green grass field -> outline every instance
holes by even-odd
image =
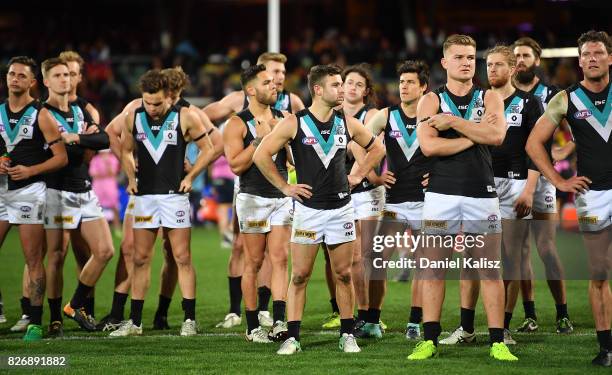
[[[383,339],[378,341],[359,340],[363,353],[349,356],[338,351],[336,332],[321,332],[320,324],[330,310],[324,278],[324,260],[320,253],[309,287],[301,342],[304,353],[287,358],[275,355],[278,344],[267,345],[247,343],[242,336],[246,324],[232,331],[212,328],[226,314],[228,307],[226,268],[229,251],[220,248],[217,232],[211,229],[198,229],[193,234],[192,250],[197,272],[197,317],[202,333],[196,337],[181,338],[178,334],[182,317],[180,294],[177,289],[170,309],[169,320],[172,330],[161,333],[150,329],[158,298],[160,269],[162,258],[158,247],[154,260],[151,288],[145,302],[143,321],[145,328],[144,336],[126,339],[109,339],[106,334],[88,334],[80,331],[74,322],[66,321],[65,338],[31,343],[22,342],[20,334],[9,333],[9,328],[20,316],[19,300],[21,292],[20,285],[23,260],[16,231],[12,230],[0,253],[0,284],[8,323],[0,325],[0,355],[67,355],[70,373],[263,373],[278,373],[285,372],[310,374],[317,373],[414,373],[447,374],[457,373],[562,374],[608,371],[592,367],[590,361],[598,351],[588,300],[586,281],[571,281],[567,282],[569,311],[576,328],[574,335],[561,337],[554,333],[554,303],[543,280],[537,282],[536,300],[540,329],[535,335],[514,334],[514,338],[520,343],[511,349],[520,359],[518,363],[504,364],[488,359],[488,338],[482,305],[478,305],[476,330],[481,333],[476,344],[458,347],[442,347],[438,358],[413,364],[405,359],[416,343],[406,341],[403,334],[409,311],[409,283],[390,282],[382,317],[389,328]],[[116,257],[105,272],[96,289],[96,314],[99,319],[109,311],[112,298]],[[454,329],[459,322],[458,282],[452,280],[448,285],[442,325],[445,332]],[[584,255],[578,235],[560,235],[558,242],[566,264],[584,262]],[[64,301],[69,299],[76,285],[74,258],[70,253],[65,269]],[[513,322],[514,327],[523,319],[522,307],[519,301]],[[48,308],[45,302],[44,329],[48,323]],[[126,314],[130,311],[128,299]]]

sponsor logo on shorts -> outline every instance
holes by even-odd
[[[399,131],[397,131],[393,130],[389,132],[389,136],[392,138],[400,138],[402,137],[402,133]]]
[[[152,222],[152,216],[134,216],[136,217],[134,219],[136,223]]]
[[[581,110],[574,113],[574,117],[579,120],[588,118],[588,117],[592,116],[592,112],[589,110]]]
[[[20,209],[22,212],[26,212],[26,213],[31,211],[32,208],[28,206],[21,206]]]
[[[176,215],[177,217],[181,217],[185,216],[185,211],[179,210],[180,211],[176,211]]]
[[[397,217],[397,213],[392,211],[382,211],[381,216],[387,218],[395,219]]]
[[[349,222],[345,223],[345,225],[344,223],[343,228],[349,230],[347,229],[352,229],[353,227],[353,223]]]
[[[316,236],[316,232],[315,231],[311,231],[305,230],[296,229],[294,232],[294,237],[301,237],[306,238],[311,240],[315,240]]]
[[[305,145],[313,145],[318,143],[318,140],[314,137],[305,137],[302,139],[302,143]]]
[[[426,227],[432,229],[447,229],[448,225],[447,221],[443,220],[424,220],[423,223],[424,227]]]
[[[251,221],[247,221],[245,225],[249,228],[265,228],[267,225],[267,220],[255,220]]]
[[[489,215],[487,219],[489,221],[498,221],[498,216],[495,214],[491,214],[493,215]]]
[[[551,203],[549,202],[553,202],[554,198],[551,196],[546,196],[545,199],[545,201]]]
[[[372,205],[377,206],[378,206],[379,202],[379,200],[372,200],[371,203]]]
[[[74,217],[72,216],[54,216],[54,224],[58,224],[67,223],[72,224],[74,221]]]
[[[582,224],[597,224],[598,222],[598,217],[596,216],[582,216],[578,218],[579,223]]]

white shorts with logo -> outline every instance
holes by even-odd
[[[236,199],[236,211],[241,233],[269,233],[272,225],[291,225],[293,214],[293,206],[291,197],[275,198],[268,198],[246,193],[238,193]]]
[[[527,180],[523,180],[494,177],[496,189],[498,195],[500,210],[502,219],[516,219],[517,217],[514,206],[518,198],[526,186]],[[531,219],[531,214],[523,218],[524,219]]]
[[[534,195],[532,211],[539,213],[557,213],[556,200],[556,189],[554,185],[545,177],[541,175],[539,178]]]
[[[4,201],[1,197],[4,197],[7,192],[7,188],[8,180],[7,175],[3,174],[1,175],[0,176],[0,221],[9,221],[8,213],[6,209]]]
[[[128,201],[127,206],[125,211],[125,215],[129,215],[133,216],[134,215],[133,212],[135,204],[135,197],[134,195],[130,195]]]
[[[383,209],[385,204],[385,191],[384,186],[380,186],[368,191],[351,194],[351,198],[355,212],[355,216],[358,221],[369,217],[375,217],[379,216]]]
[[[0,195],[2,202],[7,214],[9,223],[14,224],[43,224],[43,217],[45,208],[46,192],[46,184],[43,182],[36,182],[22,188],[14,190],[7,190],[6,193]]]
[[[77,193],[49,188],[46,193],[46,205],[44,217],[44,223],[45,229],[76,229],[81,222],[93,221],[101,218],[104,219],[104,214],[97,197],[93,190],[82,193]]]
[[[345,206],[335,209],[324,210],[311,208],[307,207],[296,201],[295,205],[292,231],[291,242],[301,244],[317,244],[323,242],[330,245],[343,243],[352,241],[356,239],[355,228],[355,214],[352,202],[348,202]]]
[[[575,203],[580,230],[584,232],[598,231],[604,229],[612,224],[612,190],[605,190],[599,191],[593,190],[589,190],[584,193],[580,193],[576,194]]]
[[[465,233],[501,233],[501,216],[498,198],[479,198],[442,194],[430,192],[426,192],[425,197],[423,211],[423,231],[427,233],[436,234],[455,234],[461,231]]]
[[[135,196],[133,213],[134,219],[133,229],[152,229],[161,227],[172,228],[191,228],[190,206],[188,194],[152,194],[150,195]]]
[[[424,202],[417,201],[417,202],[387,203],[385,203],[384,209],[381,215],[381,219],[384,221],[394,221],[407,223],[408,227],[414,230],[420,230],[422,226],[423,210]]]

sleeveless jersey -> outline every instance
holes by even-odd
[[[481,198],[489,198],[497,196],[495,189],[490,151],[487,145],[476,144],[465,150],[453,155],[438,157],[432,169],[428,187],[428,191],[442,194]],[[456,96],[447,90],[445,85],[434,91],[440,101],[439,113],[444,113],[460,117],[479,124],[485,111],[484,104],[485,91],[475,86],[470,91],[467,95],[460,97]],[[439,133],[440,137],[448,139],[458,138],[462,136],[452,128]]]
[[[354,187],[351,191],[352,195],[353,194],[369,191],[377,187],[370,183],[368,179],[364,178],[361,183]],[[365,119],[368,111],[374,107],[368,105],[364,105],[353,117],[363,124],[365,125]],[[349,175],[351,171],[356,160],[352,157],[348,157],[346,163],[346,170]],[[376,168],[376,173],[380,172],[380,168]]]
[[[523,180],[527,178],[527,170],[531,165],[525,150],[526,141],[533,127],[543,112],[542,105],[539,98],[524,91],[516,89],[514,93],[504,100],[505,116],[507,127],[506,135],[503,143],[499,146],[491,148],[494,177],[517,179]]]
[[[277,99],[275,103],[272,108],[278,111],[286,111],[292,113],[290,94],[287,90],[283,90],[277,94]],[[243,106],[243,110],[248,109],[249,101],[248,96],[245,95],[244,100]]]
[[[386,190],[386,202],[394,204],[398,203],[424,201],[424,189],[421,183],[424,175],[432,168],[433,159],[425,157],[420,149],[416,131],[417,125],[416,118],[408,118],[398,104],[388,108],[388,115],[384,133],[388,170],[393,172],[396,182],[391,188]]]
[[[284,194],[280,191],[267,180],[256,165],[252,164],[247,170],[240,175],[240,192],[251,194],[267,198],[284,198]],[[248,108],[236,114],[243,122],[247,128],[246,134],[243,140],[243,145],[246,149],[256,137],[256,121]],[[283,148],[273,157],[276,167],[285,181],[288,177],[287,165],[286,167],[287,157],[286,150]],[[282,112],[271,109],[275,118],[283,118]]]
[[[91,189],[91,182],[88,170],[88,165],[84,162],[85,151],[86,149],[78,145],[72,145],[66,144],[66,148],[68,159],[68,164],[60,170],[47,175],[46,179],[47,187],[50,188],[78,193],[86,192]],[[76,101],[69,104],[70,111],[65,112],[53,106],[48,103],[44,103],[44,107],[51,113],[61,134],[65,132],[76,134],[81,134],[85,133],[87,125],[93,122],[88,112],[80,107]]]
[[[138,161],[137,181],[138,189],[137,195],[162,194],[178,194],[180,183],[184,176],[184,163],[186,148],[186,144],[180,124],[180,109],[173,105],[160,120],[153,120],[142,107],[135,112],[133,128],[133,135],[137,146],[136,154]]]
[[[589,188],[593,190],[612,190],[612,143],[610,137],[612,130],[612,88],[610,84],[600,93],[592,93],[579,83],[565,90],[568,98],[568,108],[566,116],[576,143],[577,161],[577,176],[585,176],[592,180]]]
[[[302,184],[309,184],[312,188],[312,197],[304,200],[304,205],[311,208],[320,209],[333,209],[342,207],[350,202],[350,193],[345,165],[346,155],[346,146],[350,140],[344,116],[341,112],[334,110],[329,120],[324,123],[318,120],[307,108],[296,113],[298,129],[295,137],[290,144],[296,167],[297,183]]]
[[[0,148],[9,154],[12,166],[20,165],[29,166],[36,165],[44,162],[49,158],[47,153],[44,148],[46,144],[44,137],[39,127],[38,120],[40,108],[40,104],[36,99],[29,103],[21,110],[15,113],[9,109],[8,99],[0,104]],[[37,175],[25,180],[13,181],[9,176],[8,181],[8,190],[15,190],[39,181],[43,181],[44,177],[41,175]]]
[[[545,110],[549,101],[560,91],[558,88],[544,84],[541,81],[528,92],[537,97],[540,101],[544,109]]]

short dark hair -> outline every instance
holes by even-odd
[[[373,89],[373,81],[371,73],[371,68],[369,64],[365,63],[358,64],[346,67],[342,73],[342,78],[344,82],[347,76],[351,73],[357,73],[365,79],[367,94],[365,98],[365,104],[375,105],[376,101],[376,95]]]
[[[429,67],[427,63],[421,60],[409,60],[402,63],[397,69],[398,77],[405,73],[416,73],[418,77],[419,82],[421,86],[425,85],[429,85]]]
[[[35,60],[34,59],[27,56],[15,56],[17,57],[12,57],[9,61],[7,67],[10,68],[10,66],[16,63],[24,65],[29,67],[31,71],[34,76],[36,75],[37,68],[37,64]]]
[[[241,74],[240,78],[241,84],[243,89],[245,89],[247,84],[256,78],[257,75],[261,72],[266,70],[266,66],[263,64],[256,64],[258,65],[253,65],[244,70]]]
[[[64,66],[68,67],[67,63],[64,59],[57,57],[52,57],[42,62],[41,67],[43,78],[46,78],[47,73],[53,68],[60,65],[64,65]]]
[[[311,68],[308,74],[308,87],[312,97],[314,97],[314,85],[320,85],[323,80],[328,76],[341,75],[342,69],[336,65],[330,64],[328,65],[318,65],[311,67]]]
[[[536,58],[540,58],[541,57],[542,49],[538,42],[535,40],[529,37],[521,37],[513,43],[511,47],[513,51],[516,47],[523,46],[525,46],[531,48]]]
[[[584,44],[588,42],[602,42],[604,45],[608,54],[612,53],[612,42],[609,35],[604,31],[599,31],[591,30],[584,33],[578,38],[578,48],[579,56],[581,53],[581,49]]]
[[[168,81],[167,76],[162,73],[159,69],[154,69],[148,71],[140,77],[138,86],[141,93],[145,93],[154,94],[162,90],[167,94],[168,92]]]

